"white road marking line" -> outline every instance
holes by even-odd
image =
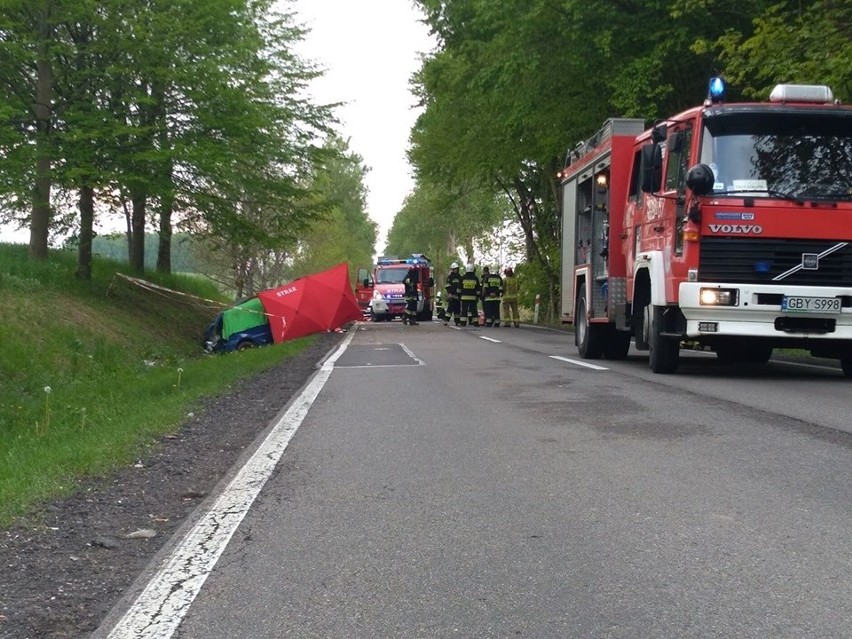
[[[609,370],[608,368],[600,366],[577,360],[571,359],[565,357],[559,356],[552,356],[551,354],[550,358],[565,362],[579,366],[602,371]]]
[[[420,365],[426,365],[426,363],[422,360],[417,357],[403,342],[399,344],[406,354]]]
[[[501,341],[496,339],[484,336],[479,336],[480,338],[481,339],[489,341],[495,343],[501,343]]]
[[[350,332],[335,353],[327,359],[304,390],[270,431],[267,437],[216,500],[210,510],[202,516],[150,581],[134,603],[108,635],[109,639],[168,639],[173,635],[234,533],[275,468],[287,446],[332,372],[335,362],[347,348],[355,333]]]

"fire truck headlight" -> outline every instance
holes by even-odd
[[[707,288],[700,288],[699,301],[702,306],[738,306],[738,289]]]

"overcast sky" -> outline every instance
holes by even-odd
[[[409,89],[409,78],[420,66],[419,54],[431,51],[433,44],[426,26],[419,22],[420,15],[408,0],[295,0],[292,5],[298,16],[298,20],[311,30],[301,48],[304,57],[312,60],[327,70],[326,75],[313,84],[312,93],[317,103],[347,102],[336,114],[342,122],[341,134],[350,140],[350,148],[362,157],[370,171],[367,176],[368,200],[367,205],[369,216],[380,225],[379,254],[394,216],[413,187],[411,172],[406,157],[409,133],[419,112],[414,109],[415,100]]]
[[[409,0],[289,0],[297,21],[311,30],[298,50],[302,57],[314,62],[326,70],[325,76],[312,83],[311,93],[316,103],[346,102],[336,113],[341,122],[340,132],[370,170],[367,176],[367,207],[370,217],[378,223],[380,234],[377,249],[381,254],[388,229],[413,184],[406,156],[410,130],[418,114],[414,107],[414,98],[409,90],[409,78],[419,67],[419,55],[434,47],[426,26],[419,22],[419,14]],[[30,234],[26,230],[13,234],[7,229],[0,228],[0,241],[28,242]]]

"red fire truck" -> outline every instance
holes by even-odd
[[[664,120],[646,131],[642,120],[610,118],[596,135],[570,150],[562,173],[562,321],[575,323],[575,342],[582,358],[625,358],[632,338],[637,350],[648,351],[651,370],[659,374],[677,370],[681,346],[712,349],[723,362],[766,363],[775,348],[803,348],[815,356],[839,359],[845,376],[852,376],[852,108],[839,105],[827,86],[777,85],[766,103],[725,103],[723,80],[714,77],[704,104]]]
[[[356,298],[364,311],[374,321],[391,320],[395,317],[403,317],[405,309],[404,288],[403,281],[409,269],[413,267],[418,275],[418,321],[432,321],[434,309],[433,289],[434,285],[432,263],[424,254],[413,254],[403,259],[393,256],[385,256],[378,258],[377,263],[371,270],[359,268],[355,292]]]

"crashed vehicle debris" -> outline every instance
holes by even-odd
[[[258,297],[253,297],[242,301],[233,307],[221,311],[206,329],[203,338],[203,346],[206,351],[220,353],[243,350],[266,345],[273,343],[273,339],[269,323],[262,304]]]
[[[342,263],[333,268],[297,279],[276,288],[260,291],[257,295],[220,312],[205,332],[203,342],[205,349],[211,352],[230,352],[298,338],[319,332],[338,329],[348,322],[360,319],[361,312],[354,295],[349,277],[348,264]]]

